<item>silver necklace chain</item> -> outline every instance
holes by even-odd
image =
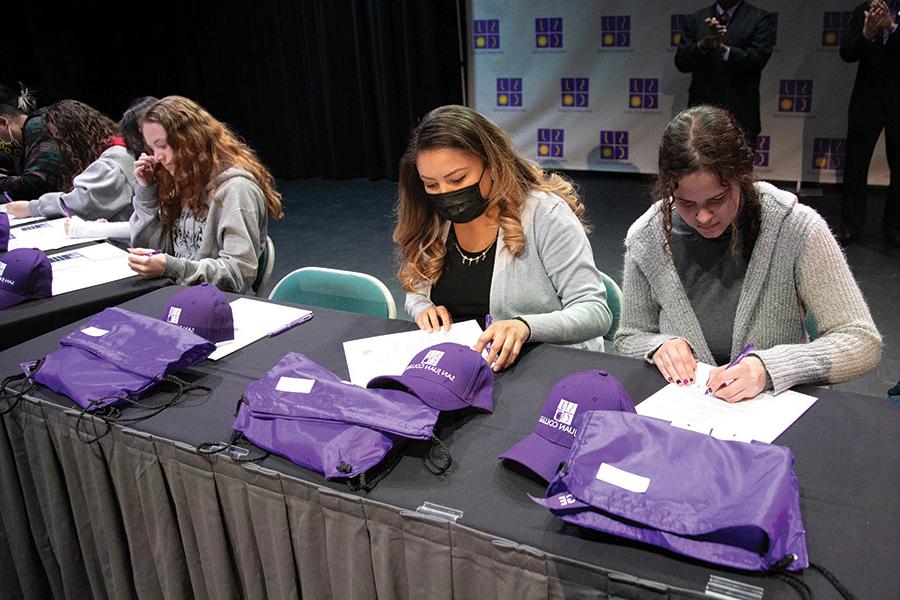
[[[459,245],[458,241],[454,240],[454,245],[462,260],[463,266],[467,267],[479,263],[484,260],[488,253],[493,247],[496,242],[496,237],[488,247],[475,257],[470,257],[466,255]]]

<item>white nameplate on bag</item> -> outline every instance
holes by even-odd
[[[81,330],[83,334],[93,337],[100,337],[109,333],[109,330],[105,330],[100,328],[91,326]]]
[[[309,379],[281,376],[275,388],[278,391],[293,393],[301,393],[306,394],[310,393],[314,384],[314,380]]]
[[[637,475],[626,471],[606,463],[602,463],[596,475],[596,479],[600,480],[635,493],[645,493],[649,486],[650,482],[649,478]]]

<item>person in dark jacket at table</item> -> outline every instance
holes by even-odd
[[[44,116],[45,109],[35,111],[36,101],[32,93],[23,86],[19,91],[5,85],[0,85],[0,204],[13,200],[28,200],[36,198],[44,193],[59,190],[62,183],[62,163],[58,145],[48,131]]]

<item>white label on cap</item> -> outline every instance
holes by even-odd
[[[635,493],[645,493],[649,487],[650,479],[642,476],[631,473],[606,463],[602,463],[596,475],[596,479],[600,480]]]
[[[174,324],[179,324],[182,309],[179,307],[171,306],[167,317],[167,321]]]
[[[97,327],[92,326],[81,330],[83,334],[93,337],[100,337],[109,333],[109,330],[105,330]]]
[[[293,393],[300,393],[307,394],[311,392],[315,380],[300,378],[289,377],[281,376],[275,388],[278,391]]]

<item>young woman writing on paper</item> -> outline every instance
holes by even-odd
[[[681,112],[668,124],[659,147],[659,173],[653,192],[656,203],[630,227],[626,240],[623,311],[615,345],[621,353],[651,361],[668,381],[683,385],[693,383],[697,361],[725,365],[751,341],[755,348],[734,366],[715,369],[707,385],[717,397],[733,402],[752,397],[767,388],[777,393],[799,384],[839,382],[858,377],[878,366],[882,343],[861,293],[827,224],[814,210],[798,203],[796,197],[767,183],[754,181],[752,152],[734,118],[726,110],[699,105]],[[804,325],[807,314],[812,312],[821,336],[810,343]]]
[[[43,193],[61,189],[61,160],[58,145],[49,132],[43,115],[44,109],[36,110],[36,99],[23,85],[19,91],[4,85],[0,85],[0,203],[15,200],[36,198]]]
[[[429,112],[414,131],[401,162],[396,226],[393,236],[400,257],[399,279],[407,292],[406,308],[422,330],[447,329],[455,321],[492,315],[493,320],[475,346],[479,352],[490,344],[488,360],[497,372],[514,363],[525,341],[577,344],[587,349],[602,350],[602,338],[612,321],[600,275],[596,269],[582,216],[584,208],[572,184],[558,175],[546,173],[518,153],[505,132],[476,111],[462,106],[445,106]]]
[[[223,124],[190,99],[169,95],[150,107],[141,120],[141,128],[149,154],[142,154],[135,163],[134,215],[131,220],[133,250],[129,260],[130,267],[145,278],[170,277],[180,284],[211,283],[226,291],[248,292],[255,277],[267,230],[268,217],[279,218],[283,215],[280,194],[275,190],[273,177],[251,149],[242,142]]]
[[[51,217],[77,217],[81,219],[105,219],[109,221],[127,222],[132,212],[132,185],[134,181],[134,157],[130,154],[115,122],[86,104],[75,100],[62,100],[51,105],[44,116],[49,132],[59,145],[62,161],[63,191],[48,192],[33,200],[11,202],[6,207],[7,212],[18,217],[38,216]]]

